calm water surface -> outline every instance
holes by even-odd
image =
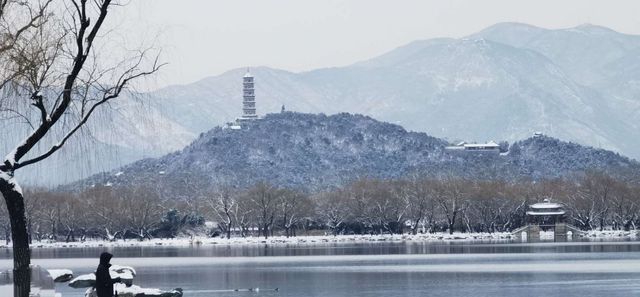
[[[395,296],[548,296],[640,296],[640,242],[588,242],[523,244],[502,242],[457,243],[399,243],[333,244],[309,246],[255,246],[233,247],[224,246],[172,247],[151,247],[64,249],[35,249],[34,263],[50,268],[71,268],[77,275],[95,270],[98,255],[106,250],[116,255],[112,263],[134,266],[139,272],[134,282],[140,286],[167,289],[182,287],[186,296],[240,296],[320,296],[324,297]],[[83,296],[84,289],[72,289],[63,284],[57,288],[65,296]],[[9,268],[11,253],[0,249],[0,268]],[[223,290],[261,287],[261,292],[227,292]],[[280,288],[277,293],[266,289]]]

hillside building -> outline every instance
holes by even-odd
[[[492,141],[485,143],[471,143],[461,142],[453,146],[446,147],[447,150],[452,151],[476,152],[491,152],[500,153],[500,145]]]

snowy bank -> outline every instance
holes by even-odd
[[[229,239],[218,237],[214,238],[208,237],[179,238],[169,239],[154,239],[141,241],[135,240],[97,241],[72,242],[68,243],[62,242],[36,242],[30,246],[35,249],[40,248],[77,248],[100,247],[140,247],[163,246],[220,245],[308,245],[334,243],[363,243],[386,242],[426,242],[449,241],[473,241],[508,240],[512,238],[511,233],[455,233],[451,235],[447,233],[435,233],[411,235],[391,235],[387,234],[381,235],[348,235],[304,236],[291,237],[279,236],[273,236],[266,239],[263,237],[233,237]]]
[[[166,239],[154,239],[141,241],[135,240],[95,241],[73,242],[69,243],[61,242],[38,242],[31,245],[33,249],[43,248],[62,248],[123,247],[182,246],[207,245],[226,245],[231,246],[254,245],[305,245],[328,244],[358,243],[393,242],[440,242],[463,241],[499,241],[520,240],[507,231],[498,233],[432,233],[412,235],[408,234],[400,235],[352,235],[300,236],[294,237],[274,236],[267,239],[263,237],[233,237],[229,239],[217,237],[216,238],[202,237]],[[637,238],[637,231],[590,231],[582,238],[602,240],[601,239]],[[542,239],[549,238],[541,234]],[[7,245],[0,245],[1,249]]]
[[[73,288],[86,288],[95,286],[96,278],[94,273],[87,274],[81,275],[73,279],[69,282],[69,286]],[[133,280],[134,276],[130,270],[124,270],[119,272],[114,270],[110,268],[109,271],[110,277],[113,279],[120,278],[122,282],[128,285],[131,285]]]
[[[163,291],[159,289],[147,288],[142,288],[135,285],[127,286],[123,284],[117,283],[114,286],[114,293],[118,292],[117,293],[117,297],[170,297],[179,297],[183,296],[182,289],[178,288],[170,291]],[[98,297],[93,288],[89,288],[85,293],[85,297]]]
[[[129,266],[113,265],[109,268],[110,277],[113,279],[121,278],[119,282],[114,284],[114,295],[121,297],[148,297],[152,296],[157,297],[182,297],[182,289],[178,288],[168,291],[163,291],[159,289],[151,288],[142,288],[136,285],[133,285],[133,279],[136,275],[135,269]],[[88,288],[85,292],[85,297],[97,297],[95,290],[96,275],[93,273],[78,276],[70,281],[68,285],[73,288]],[[49,270],[57,273],[68,272],[73,273],[69,270]]]

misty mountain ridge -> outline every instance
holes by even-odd
[[[366,114],[378,119],[399,124],[409,129],[452,139],[503,139],[511,141],[524,138],[536,131],[562,139],[621,152],[635,158],[640,157],[638,147],[640,115],[640,92],[635,75],[626,73],[640,73],[640,37],[618,33],[606,28],[588,25],[568,29],[550,30],[517,23],[501,23],[462,39],[441,38],[413,42],[375,58],[344,67],[329,68],[297,73],[263,67],[251,68],[256,80],[258,112],[277,112],[284,103],[288,110],[303,112],[323,112],[328,114],[347,112]],[[171,87],[151,94],[163,99],[157,101],[175,122],[190,123],[189,128],[205,131],[206,127],[232,120],[240,113],[240,78],[246,70],[241,68],[185,86]],[[196,110],[181,106],[186,110],[174,111],[179,102],[192,102],[193,106],[205,106]]]
[[[420,132],[410,132],[398,125],[377,121],[367,116],[342,113],[333,115],[286,112],[268,115],[263,119],[248,123],[242,130],[217,127],[200,135],[196,140],[182,150],[157,158],[144,159],[118,169],[93,176],[71,186],[75,189],[94,186],[155,186],[176,195],[181,195],[197,188],[209,188],[218,184],[246,187],[261,181],[266,181],[275,185],[310,190],[317,190],[339,186],[361,177],[389,179],[405,177],[411,174],[436,177],[453,176],[477,179],[501,179],[510,180],[566,177],[592,169],[596,169],[618,174],[640,171],[639,163],[615,153],[561,141],[550,137],[534,137],[515,142],[506,154],[474,152],[459,152],[447,150],[448,142]]]
[[[603,27],[584,25],[573,28],[552,30],[518,23],[500,23],[461,39],[441,38],[415,41],[377,57],[347,66],[321,69],[298,73],[265,67],[252,67],[251,71],[255,77],[257,109],[259,114],[278,112],[283,104],[289,111],[333,114],[343,112],[362,114],[387,122],[398,124],[408,129],[451,140],[506,140],[512,142],[529,137],[536,130],[552,137],[621,153],[636,159],[640,158],[640,42],[640,36],[624,34]],[[118,121],[115,135],[98,132],[100,142],[126,156],[117,162],[107,157],[94,172],[120,166],[143,156],[156,157],[178,149],[212,127],[231,121],[241,114],[242,90],[241,80],[247,68],[238,68],[188,85],[170,86],[144,95],[150,115],[144,122],[134,118]],[[134,102],[130,108],[140,110],[140,105]],[[121,114],[136,114],[124,109]]]

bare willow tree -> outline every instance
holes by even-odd
[[[22,140],[9,150],[0,165],[0,190],[5,201],[11,223],[14,265],[14,296],[29,297],[30,277],[30,254],[23,192],[15,178],[20,169],[43,161],[61,149],[76,134],[83,128],[100,107],[108,107],[110,102],[124,94],[133,80],[155,73],[161,66],[150,49],[131,51],[116,59],[112,53],[119,47],[112,44],[105,23],[109,11],[116,6],[123,6],[116,0],[0,0],[0,60],[2,64],[0,83],[0,119],[17,124],[24,124],[24,129],[12,129],[11,134],[23,133]],[[9,129],[10,125],[4,125],[2,129]]]

